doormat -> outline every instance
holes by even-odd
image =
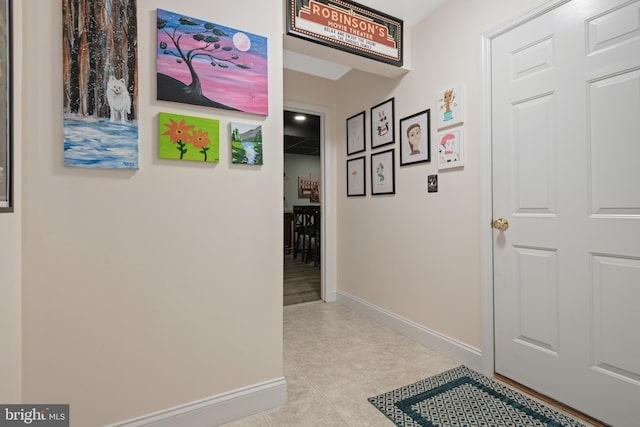
[[[417,382],[368,399],[372,404],[398,426],[405,427],[424,426],[428,427],[479,426],[535,426],[558,427],[585,427],[583,424],[566,415],[560,413],[516,391],[464,366],[459,366],[453,369]]]

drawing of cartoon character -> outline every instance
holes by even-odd
[[[378,136],[382,136],[386,135],[389,130],[389,125],[388,120],[384,111],[382,111],[378,112],[379,119],[378,117],[378,123],[377,130]]]
[[[443,120],[446,121],[453,119],[453,113],[451,109],[452,104],[455,99],[454,88],[447,90],[444,93],[443,101],[444,105],[441,106],[441,110],[443,107],[445,110],[443,114]]]
[[[441,138],[439,150],[440,158],[442,163],[446,163],[455,162],[459,160],[459,155],[455,149],[456,136],[452,133],[448,133]]]
[[[376,172],[378,179],[378,183],[382,183],[385,179],[384,173],[384,167],[383,163],[379,163],[378,167],[376,168]]]

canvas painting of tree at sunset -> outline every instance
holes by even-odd
[[[219,162],[219,120],[210,119],[159,112],[159,157],[166,159],[186,160],[215,163]]]
[[[265,37],[161,9],[157,9],[157,99],[161,100],[213,107],[268,116],[268,62],[267,41]]]

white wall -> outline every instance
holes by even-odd
[[[309,178],[310,176],[316,176],[321,177],[321,165],[320,156],[313,156],[294,154],[290,154],[284,153],[284,208],[285,212],[292,212],[294,206],[301,205],[314,205],[319,206],[318,202],[313,204],[309,198],[298,198],[298,177],[304,177]]]
[[[370,196],[370,147],[367,152],[367,198],[346,198],[345,175],[338,173],[338,252],[339,290],[476,349],[481,349],[480,206],[480,144],[482,135],[481,86],[481,35],[490,29],[537,4],[539,0],[522,0],[506,2],[498,0],[450,0],[433,14],[414,27],[411,36],[411,72],[402,78],[391,80],[356,71],[351,72],[338,82],[340,98],[337,120],[338,124],[363,109],[367,111],[367,145],[370,140],[369,114],[370,107],[395,96],[396,142],[399,138],[397,127],[400,119],[428,108],[432,109],[431,162],[400,168],[398,148],[396,143],[396,194],[392,196]],[[436,98],[438,91],[458,82],[465,84],[465,124],[466,164],[463,170],[437,171],[436,122],[435,118]],[[427,175],[438,173],[439,179],[439,193],[427,193]],[[346,157],[343,150],[338,149],[338,164],[344,164]]]
[[[221,0],[138,0],[140,171],[76,169],[63,167],[61,28],[61,2],[34,0],[24,3],[23,29],[25,62],[18,71],[29,84],[24,86],[23,183],[23,376],[24,402],[70,403],[74,426],[95,426],[127,419],[282,377],[282,90],[282,1],[249,0],[234,8]],[[269,114],[268,118],[155,100],[155,70],[156,8],[160,7],[269,37]],[[161,111],[207,116],[221,120],[221,162],[214,166],[157,159],[157,114]],[[227,125],[231,120],[256,121],[263,125],[265,158],[270,160],[259,169],[231,165]],[[10,220],[0,220],[1,231],[12,230],[11,247],[20,248],[14,229],[21,227],[17,214]],[[19,270],[13,270],[12,293],[19,282]],[[10,255],[9,262],[19,264],[20,256]]]
[[[14,169],[13,173],[14,185],[14,213],[0,213],[0,370],[0,402],[7,403],[20,403],[22,392],[22,359],[21,284],[21,228],[22,224],[21,215],[22,210],[21,185],[21,178],[22,170],[21,163],[22,131],[19,125],[22,121],[22,100],[20,96],[23,81],[21,73],[15,72],[13,78],[13,85],[14,95],[13,104],[14,126],[13,130],[14,148]],[[18,38],[13,40],[13,62],[19,71],[22,59],[22,40]],[[13,20],[15,29],[20,32],[22,17],[22,2],[13,2]]]

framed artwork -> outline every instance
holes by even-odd
[[[438,170],[460,167],[464,166],[464,152],[463,129],[460,128],[438,133]]]
[[[347,155],[355,154],[366,150],[365,143],[365,111],[362,112],[350,117],[346,120],[347,128]]]
[[[232,164],[263,165],[263,152],[262,129],[261,125],[240,123],[233,122],[230,124],[231,130],[231,150]]]
[[[400,165],[402,166],[417,163],[430,161],[430,109],[426,110],[404,118],[400,120]]]
[[[114,2],[110,0],[95,0],[90,2],[62,1],[62,65],[64,148],[64,165],[70,167],[123,169],[139,169],[138,89],[137,56],[138,50],[137,27],[137,0],[125,0]]]
[[[462,124],[464,119],[464,102],[463,85],[457,85],[446,88],[438,93],[437,101],[438,111],[438,129],[440,129],[456,125]]]
[[[395,150],[392,149],[372,154],[371,157],[371,191],[372,195],[395,194],[395,181],[394,164]]]
[[[264,116],[268,115],[268,61],[267,38],[221,25],[161,9],[157,9],[157,44],[156,48],[157,62],[157,99],[257,114]]]
[[[394,128],[394,97],[371,108],[371,148],[374,149],[394,142],[395,129]]]
[[[159,157],[165,159],[186,160],[215,163],[219,162],[219,120],[159,112]]]
[[[428,192],[430,193],[439,191],[438,190],[438,175],[434,174],[435,175],[428,175],[427,184]]]
[[[321,203],[321,180],[320,175],[311,173],[307,176],[298,176],[298,199],[308,199],[314,203]]]
[[[0,89],[2,101],[0,103],[0,127],[3,131],[0,135],[0,212],[11,212],[13,208],[12,135],[12,85],[11,16],[11,0],[4,0],[0,2]]]
[[[347,196],[365,196],[366,194],[365,162],[365,156],[347,160]]]
[[[400,67],[403,65],[403,21],[371,8],[349,0],[287,0],[286,7],[287,34],[329,47]]]

